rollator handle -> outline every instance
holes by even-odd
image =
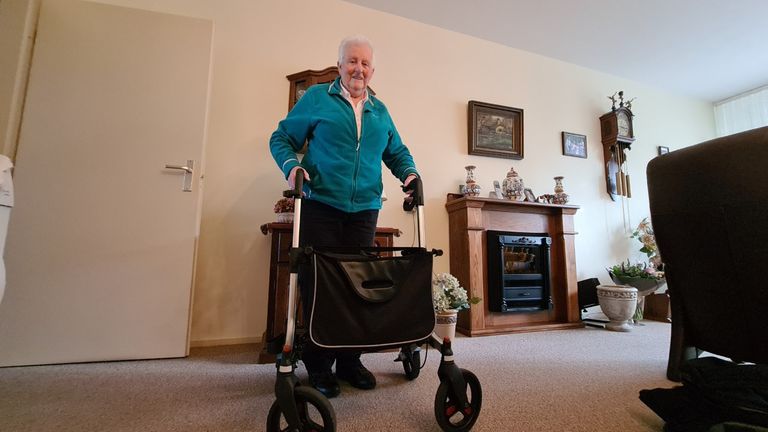
[[[287,198],[302,198],[302,193],[304,178],[304,174],[305,172],[303,168],[299,168],[296,172],[294,180],[294,188],[283,191],[283,196]]]
[[[404,192],[413,191],[413,192],[410,196],[412,199],[409,203],[407,199],[404,200],[403,205],[403,210],[409,212],[413,210],[417,206],[424,206],[423,190],[423,186],[420,177],[416,177],[406,186],[402,186],[401,188]]]

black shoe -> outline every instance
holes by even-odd
[[[323,394],[327,398],[332,398],[338,396],[340,393],[340,388],[336,378],[330,370],[325,371],[315,372],[308,372],[309,380],[309,384]]]
[[[375,388],[376,384],[376,380],[373,374],[368,370],[358,361],[356,365],[348,366],[343,365],[340,368],[337,364],[337,371],[336,376],[340,379],[346,381],[354,387],[366,390]]]

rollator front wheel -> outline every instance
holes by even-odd
[[[462,368],[461,371],[464,379],[467,384],[467,399],[471,405],[463,409],[457,405],[450,393],[449,384],[444,382],[439,385],[435,400],[435,414],[437,422],[443,431],[470,431],[477,419],[480,412],[482,401],[482,391],[480,383],[476,376],[471,372]]]
[[[405,375],[408,380],[414,380],[419,376],[421,364],[420,351],[417,347],[405,347],[401,349],[400,358],[402,362]]]
[[[327,398],[314,388],[303,386],[297,386],[294,390],[294,396],[301,424],[301,431],[332,432],[336,432],[336,424],[335,413],[332,406]],[[267,432],[287,432],[292,430],[289,426],[277,401],[275,401],[270,408],[267,419]]]

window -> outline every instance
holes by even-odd
[[[738,95],[715,104],[715,121],[716,133],[718,137],[732,134],[764,126],[768,126],[768,86],[764,86],[740,95]]]

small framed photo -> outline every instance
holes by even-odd
[[[583,158],[587,158],[587,143],[586,136],[578,134],[562,131],[562,147],[563,155]]]
[[[660,156],[669,153],[669,148],[665,146],[658,146],[658,155]]]
[[[525,187],[524,192],[526,199],[526,201],[531,202],[536,202],[536,198],[534,194],[530,188],[526,188]]]
[[[523,159],[523,109],[490,104],[476,101],[468,101],[468,154],[513,159]]]

